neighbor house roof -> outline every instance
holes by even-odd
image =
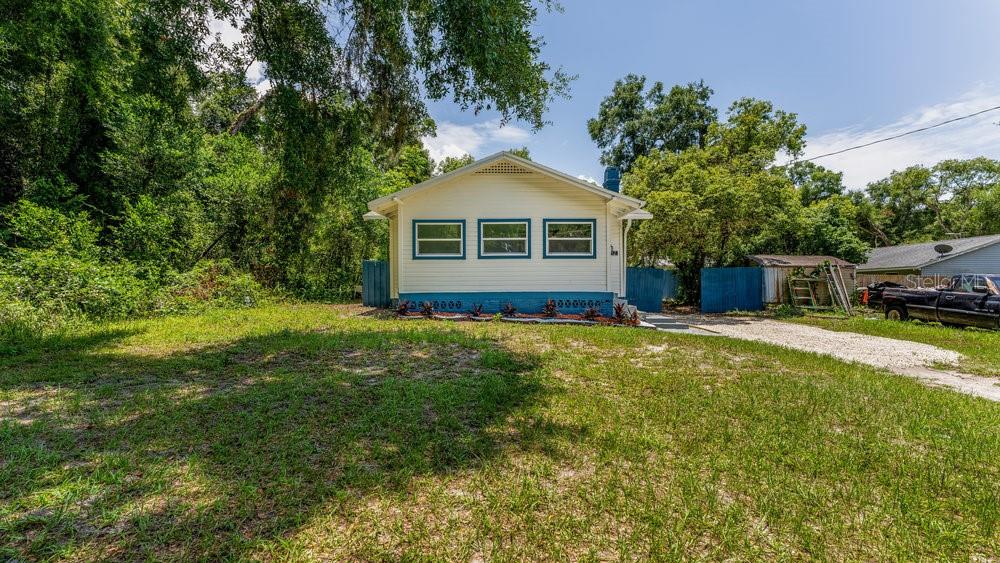
[[[854,266],[854,264],[838,258],[830,256],[804,255],[769,255],[761,254],[759,255],[751,255],[747,258],[761,266],[772,267],[816,267],[820,266],[826,262],[840,266]]]
[[[645,205],[644,201],[621,194],[515,155],[506,151],[502,151],[445,174],[439,175],[420,183],[368,202],[369,209],[376,214],[381,214],[392,209],[399,201],[423,191],[433,188],[457,177],[472,173],[501,161],[507,161],[521,167],[561,181],[572,186],[599,196],[608,200],[615,200],[632,209],[638,209]]]
[[[954,258],[995,244],[1000,243],[1000,235],[988,235],[982,236],[878,248],[872,250],[868,262],[857,267],[859,271],[918,270],[935,263]],[[934,247],[943,244],[953,247],[951,251],[944,254],[937,252]]]

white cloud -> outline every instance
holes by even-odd
[[[219,19],[212,19],[209,23],[209,30],[213,37],[217,38],[221,43],[228,47],[232,47],[243,40],[244,36],[242,32],[227,21]],[[272,81],[266,77],[266,66],[260,61],[255,60],[248,67],[246,73],[247,82],[256,89],[258,95],[262,95],[271,89],[273,85]]]
[[[264,79],[253,85],[258,95],[262,95],[268,92],[272,88],[273,84],[270,79]]]
[[[263,63],[255,60],[255,61],[251,63],[247,70],[246,75],[247,80],[252,84],[257,84],[265,80],[265,68]]]
[[[437,135],[433,137],[423,137],[421,140],[435,161],[439,161],[446,157],[459,157],[465,154],[470,154],[477,157],[486,156],[481,152],[488,151],[493,152],[510,148],[515,144],[527,141],[531,135],[529,131],[520,127],[509,125],[501,126],[499,121],[495,119],[468,125],[462,125],[445,121],[437,124]]]
[[[834,156],[817,159],[816,163],[828,168],[843,172],[845,185],[851,189],[861,189],[871,182],[885,177],[894,170],[900,170],[916,164],[932,165],[941,160],[953,158],[969,158],[980,156],[1000,157],[1000,126],[996,123],[1000,115],[998,110],[926,131]],[[862,144],[1000,105],[1000,92],[995,88],[979,87],[954,100],[922,108],[889,124],[872,128],[857,126],[807,137],[807,147],[803,158],[827,153]]]
[[[243,40],[243,33],[237,28],[232,25],[227,21],[219,19],[212,19],[209,23],[209,31],[214,36],[218,36],[219,40],[227,47],[231,47]]]
[[[577,175],[577,178],[586,182],[592,183],[593,184],[600,185],[597,181],[596,179],[591,176],[583,174],[579,174],[581,175]]]

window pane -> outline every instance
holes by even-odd
[[[551,239],[548,243],[548,251],[550,254],[567,253],[591,254],[591,240],[567,240]]]
[[[523,223],[513,223],[509,224],[503,223],[483,223],[483,238],[527,238],[527,225]]]
[[[593,225],[589,223],[565,223],[561,224],[547,224],[548,237],[552,238],[588,238],[592,237],[592,229]]]
[[[418,255],[436,254],[461,255],[461,241],[418,241]]]
[[[483,240],[483,254],[527,254],[527,247],[526,240]]]
[[[445,224],[423,223],[417,223],[417,237],[420,239],[433,238],[456,239],[461,238],[461,224]]]

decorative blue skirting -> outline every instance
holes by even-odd
[[[449,292],[401,293],[399,299],[411,301],[413,309],[418,309],[423,301],[430,301],[438,311],[459,312],[468,312],[474,305],[482,304],[484,313],[499,313],[507,303],[512,304],[521,313],[541,313],[548,299],[554,300],[560,312],[572,314],[581,313],[590,307],[595,307],[604,317],[613,315],[614,294],[610,292],[577,291],[554,291],[552,292]]]

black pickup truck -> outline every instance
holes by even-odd
[[[1000,327],[1000,275],[970,274],[954,275],[949,284],[933,289],[912,289],[887,287],[882,290],[881,301],[887,319],[902,320],[909,318],[940,322],[944,324],[973,326],[996,329]]]

